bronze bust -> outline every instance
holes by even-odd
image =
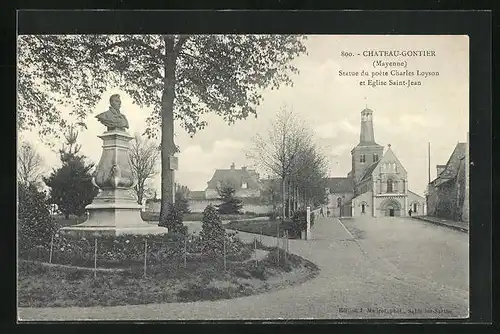
[[[109,110],[97,115],[96,117],[100,123],[106,126],[108,131],[117,129],[122,130],[128,129],[129,125],[125,115],[121,114],[119,110],[121,105],[121,102],[119,94],[115,94],[110,97],[110,105]]]

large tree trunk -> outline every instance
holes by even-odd
[[[164,89],[162,99],[161,150],[161,197],[160,222],[165,217],[170,207],[175,202],[174,189],[174,172],[171,168],[170,163],[170,159],[174,154],[174,120],[173,109],[175,86],[175,74],[176,56],[174,51],[175,43],[174,36],[165,34],[164,39],[165,45],[164,78]]]

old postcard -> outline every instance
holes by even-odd
[[[18,109],[18,316],[20,321],[169,320],[388,319],[467,319],[469,315],[469,37],[465,35],[317,35],[189,34],[185,35],[21,34],[17,37]]]

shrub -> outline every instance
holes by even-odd
[[[83,156],[78,156],[70,154],[62,156],[63,164],[59,169],[53,171],[50,176],[44,179],[45,184],[50,187],[50,201],[58,206],[59,210],[64,214],[67,220],[71,214],[79,216],[85,214],[85,207],[92,202],[94,198],[98,193],[98,189],[91,183],[92,176],[91,171],[94,166],[93,164],[86,164]]]
[[[158,225],[163,227],[167,227],[170,232],[178,233],[187,234],[187,228],[183,224],[184,212],[184,208],[181,204],[175,203],[174,205],[170,205],[167,213],[162,221],[160,221]]]
[[[203,213],[202,223],[202,227],[201,236],[203,244],[202,251],[205,253],[214,253],[221,252],[223,248],[225,233],[220,216],[217,214],[217,210],[212,205],[208,205],[205,209]]]
[[[235,189],[229,186],[225,186],[219,190],[219,194],[221,198],[222,203],[218,205],[218,213],[223,214],[241,214],[241,209],[243,206],[242,201],[239,199],[234,197],[235,193]]]
[[[180,191],[176,191],[175,196],[175,203],[179,210],[180,210],[184,213],[189,213],[190,211],[189,206],[189,202],[186,196],[187,195]]]
[[[52,236],[58,228],[57,224],[50,214],[50,208],[44,192],[39,191],[34,185],[19,184],[18,191],[18,242],[20,252],[26,251],[35,247],[40,246],[48,247]]]
[[[307,229],[307,210],[299,210],[294,213],[291,221],[286,221],[282,224],[282,228],[289,231],[289,237],[300,237],[302,231]],[[311,227],[314,225],[314,221],[315,217],[313,212],[311,212],[310,220],[311,219],[310,223]]]

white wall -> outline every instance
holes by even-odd
[[[425,198],[422,197],[415,194],[411,192],[408,192],[408,206],[407,211],[411,208],[413,212],[413,210],[413,203],[417,203],[417,212],[418,213],[412,212],[412,215],[422,215],[426,214],[424,212]]]
[[[218,200],[189,200],[189,207],[190,211],[194,213],[198,213],[203,212],[206,207],[210,204],[217,205],[222,202]],[[244,214],[244,212],[250,212],[262,214],[267,213],[271,213],[273,208],[272,205],[263,205],[245,204],[241,210]],[[160,202],[149,202],[146,211],[159,212],[160,210]]]
[[[372,192],[366,192],[356,197],[352,200],[353,211],[353,215],[354,217],[361,216],[372,216]],[[362,213],[362,206],[363,202],[365,205],[365,211],[366,212]]]

